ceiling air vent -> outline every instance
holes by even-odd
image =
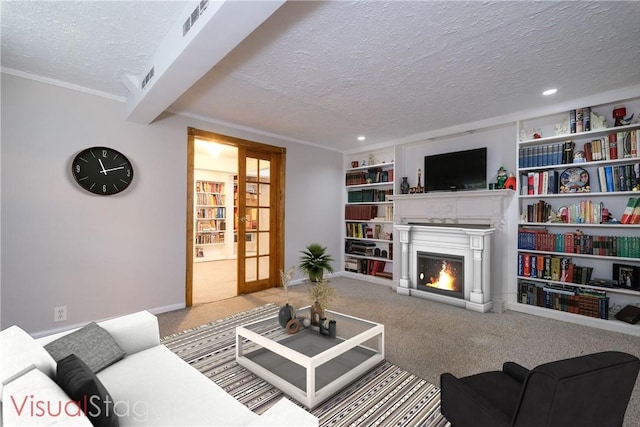
[[[191,13],[187,18],[183,25],[183,37],[189,32],[199,17],[204,11],[208,7],[209,0],[201,0],[199,4]]]
[[[142,82],[142,89],[146,88],[145,87],[153,77],[154,75],[154,67],[152,67],[145,77]]]

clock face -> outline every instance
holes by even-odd
[[[90,192],[99,195],[112,195],[120,192],[124,190],[131,184],[133,177],[133,168],[129,160],[121,153],[111,148],[103,147],[92,147],[84,150],[77,154],[72,163],[72,172],[76,181],[81,187]]]

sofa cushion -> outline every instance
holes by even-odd
[[[259,417],[208,378],[164,346],[160,345],[131,355],[103,370],[97,375],[116,403],[116,413],[119,417],[120,427],[141,426],[245,426]]]
[[[42,426],[91,427],[92,425],[79,406],[48,376],[38,369],[33,369],[5,386],[3,390],[2,418],[5,426],[27,426],[31,427]]]
[[[55,362],[48,352],[27,333],[18,326],[12,326],[0,332],[0,395],[2,395],[2,390],[5,385],[30,371],[34,367],[39,369],[51,378],[55,378]]]
[[[93,321],[82,328],[71,333],[63,336],[45,345],[45,348],[57,362],[72,354],[77,355],[95,373],[123,358],[125,353],[118,345],[110,334],[104,329]]]
[[[68,395],[72,399],[79,402],[86,415],[94,426],[99,427],[119,427],[118,418],[115,413],[113,400],[103,385],[90,368],[76,355],[72,354],[58,361],[57,370],[57,382]]]

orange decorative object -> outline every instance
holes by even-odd
[[[505,182],[504,187],[505,189],[509,189],[516,190],[516,184],[517,186],[516,180],[513,174],[510,174],[506,181]]]

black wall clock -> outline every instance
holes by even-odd
[[[120,192],[126,189],[131,184],[134,173],[131,162],[121,153],[114,149],[106,147],[92,147],[83,150],[75,156],[72,165],[72,173],[77,183],[84,189],[92,193],[99,195],[112,195]]]

